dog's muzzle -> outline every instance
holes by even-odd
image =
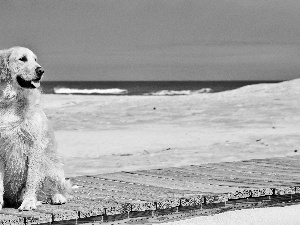
[[[39,88],[40,86],[40,81],[44,72],[44,69],[41,67],[37,67],[35,70],[37,78],[36,78],[32,80],[26,80],[21,77],[22,76],[17,76],[17,81],[18,83],[21,87],[30,89]]]

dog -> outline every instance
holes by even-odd
[[[27,48],[21,47],[12,47],[12,48],[0,51],[0,210],[6,204],[19,206],[19,210],[35,210],[39,202],[37,197],[39,193],[43,193],[47,190],[46,194],[53,204],[62,204],[66,202],[71,191],[70,184],[65,178],[62,163],[57,153],[56,144],[53,131],[41,106],[41,97],[40,82],[45,70],[37,63],[37,57],[32,51]]]

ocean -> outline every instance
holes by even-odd
[[[64,81],[44,81],[42,84],[42,91],[46,94],[65,94],[88,95],[142,95],[163,96],[186,95],[220,92],[239,88],[244,86],[262,83],[277,83],[282,81],[78,81],[74,82]]]

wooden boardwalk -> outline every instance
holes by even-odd
[[[37,210],[28,212],[20,212],[16,209],[10,208],[4,208],[0,213],[0,224],[41,224],[45,223],[62,224],[99,224],[107,222],[118,224],[145,224],[153,222],[176,219],[186,216],[211,214],[229,210],[253,207],[263,207],[271,205],[296,204],[300,199],[300,156],[279,158],[259,159],[235,162],[213,163],[180,167],[174,167],[163,169],[145,170],[130,172],[121,172],[91,176],[80,176],[71,179],[76,188],[74,188],[74,197],[65,205],[56,205],[42,204]]]

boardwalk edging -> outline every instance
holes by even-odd
[[[90,223],[94,220],[98,223],[117,220],[121,223],[128,224],[132,221],[143,220],[147,221],[164,220],[171,220],[192,215],[202,215],[213,214],[230,210],[279,205],[300,204],[300,156],[276,158],[247,160],[238,162],[210,163],[202,165],[198,165],[128,172],[118,172],[114,173],[75,177],[71,179],[75,186],[73,198],[63,205],[51,205],[45,204],[38,206],[37,210],[29,212],[20,212],[16,209],[6,208],[0,211],[0,224],[14,224],[18,225],[29,224],[44,224],[48,223],[61,224]]]

